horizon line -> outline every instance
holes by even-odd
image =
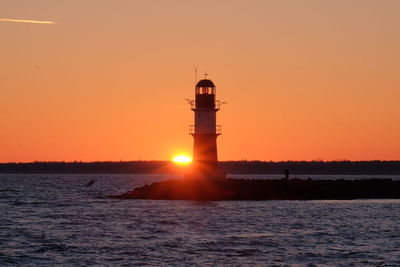
[[[222,160],[217,162],[257,162],[272,163],[295,162],[322,162],[326,163],[341,162],[400,162],[400,159],[394,160],[381,160],[377,159],[371,160],[349,160],[345,159],[341,160],[281,160],[277,161],[271,160],[248,160],[245,159],[241,160]],[[142,162],[169,162],[173,163],[173,160],[159,160],[155,159],[153,160],[123,160],[115,161],[109,160],[87,161],[77,161],[79,160],[71,161],[32,161],[18,162],[14,161],[6,162],[0,162],[0,164],[20,164],[43,163],[98,163],[119,163]]]

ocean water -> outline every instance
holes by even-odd
[[[219,265],[238,266],[400,266],[400,200],[306,201],[233,201],[211,202],[138,200],[111,199],[106,196],[127,191],[134,187],[161,180],[178,177],[165,175],[115,175],[111,174],[95,175],[47,174],[0,174],[0,266],[132,266],[141,265],[158,266],[162,265],[195,266]],[[313,178],[352,178],[348,176],[309,176]],[[399,176],[386,177],[358,176],[357,178],[388,178],[399,179]],[[276,176],[247,176],[261,178],[276,178]],[[85,186],[94,179],[90,187]]]

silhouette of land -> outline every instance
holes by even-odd
[[[346,199],[369,198],[400,198],[400,181],[393,181],[389,179],[349,180],[325,180],[295,179],[296,175],[318,174],[325,175],[400,175],[400,161],[309,161],[266,162],[260,161],[228,161],[219,163],[219,169],[228,174],[271,174],[283,179],[266,180],[246,179],[174,179],[155,183],[136,188],[115,198],[189,200],[296,200],[319,199]],[[168,161],[123,161],[119,162],[43,162],[21,163],[0,163],[0,173],[89,173],[94,174],[99,173],[138,174],[182,174],[188,169],[183,166],[178,166]],[[86,186],[90,186],[94,183],[90,181]]]
[[[400,175],[400,161],[301,161],[272,162],[258,161],[226,161],[224,162],[219,162],[219,169],[229,174],[275,174],[284,175],[285,170],[290,170],[290,177],[294,177],[296,174],[300,175],[304,174],[347,175]],[[147,174],[148,173],[168,174],[181,173],[185,171],[185,167],[178,166],[168,161],[122,161],[118,162],[42,162],[20,163],[0,163],[0,173],[101,173]]]

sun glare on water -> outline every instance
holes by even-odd
[[[184,155],[178,155],[173,158],[173,162],[177,164],[190,164],[192,162],[192,158],[188,156]]]

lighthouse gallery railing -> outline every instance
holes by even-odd
[[[225,104],[227,102],[222,102],[219,100],[215,100],[215,108],[216,110],[220,110],[221,105]],[[187,100],[189,104],[190,105],[192,110],[196,109],[196,101],[194,100]]]
[[[222,134],[222,125],[216,125],[215,134],[220,135]],[[195,130],[195,125],[189,125],[189,133],[190,135],[194,135],[196,133]]]

